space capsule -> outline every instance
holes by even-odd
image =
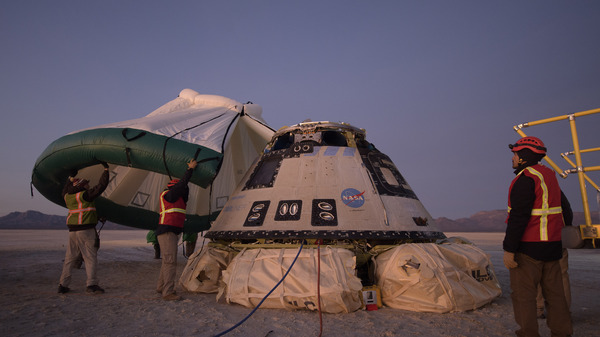
[[[211,241],[190,258],[180,278],[183,287],[192,292],[215,292],[227,302],[253,307],[318,310],[331,313],[351,312],[363,307],[385,305],[406,310],[436,312],[471,310],[482,306],[501,294],[488,254],[460,238],[448,238],[438,228],[432,218],[390,158],[366,140],[365,130],[343,123],[308,121],[279,129],[267,144],[259,159],[250,167],[205,236]],[[382,303],[367,303],[371,299],[378,298],[381,291]]]
[[[286,242],[297,239],[322,239],[328,242],[350,240],[359,240],[371,244],[396,244],[402,242],[428,242],[446,237],[435,224],[432,218],[390,158],[366,140],[366,131],[345,123],[319,122],[310,121],[279,129],[273,136],[260,158],[249,170],[206,235],[209,239],[248,242],[255,240],[265,240],[275,242]]]

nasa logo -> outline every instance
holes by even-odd
[[[363,206],[365,199],[364,201],[364,196],[363,196],[365,192],[360,192],[357,190],[352,188],[348,188],[341,192],[341,199],[344,204],[350,207],[354,208],[358,208],[362,206]]]

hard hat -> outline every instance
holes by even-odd
[[[179,183],[179,179],[173,179],[168,183],[167,187],[171,187],[177,183],[178,181]]]
[[[529,149],[535,153],[541,154],[545,155],[547,150],[543,142],[539,138],[535,137],[524,137],[520,139],[514,144],[509,144],[509,148],[514,152],[516,152],[526,148]]]

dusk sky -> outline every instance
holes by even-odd
[[[516,124],[600,108],[600,1],[237,1],[7,1],[0,2],[0,59],[1,163],[0,217],[14,211],[34,210],[49,214],[67,215],[65,209],[46,200],[34,187],[31,198],[31,173],[36,159],[50,143],[68,133],[89,127],[142,117],[176,97],[182,89],[189,88],[203,94],[217,94],[242,102],[251,101],[263,107],[263,117],[273,129],[310,119],[349,123],[367,130],[367,139],[391,158],[432,216],[455,219],[469,216],[480,211],[506,209],[509,184],[513,178],[509,145],[520,138],[513,128]],[[528,135],[540,137],[549,149],[549,156],[564,169],[570,167],[559,155],[573,149],[568,121],[523,129]],[[581,148],[600,147],[600,114],[576,119]],[[576,212],[583,209],[576,176],[558,180]],[[584,166],[600,166],[600,153],[583,155]],[[596,191],[588,185],[590,205],[598,224]],[[598,171],[589,175],[600,184]]]

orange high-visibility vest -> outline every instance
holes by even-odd
[[[83,199],[83,191],[75,194],[66,194],[64,197],[66,205],[69,210],[66,223],[69,225],[98,224],[97,215],[95,206],[94,202],[88,202]]]
[[[160,198],[160,214],[159,225],[168,225],[183,228],[185,220],[186,212],[186,204],[182,197],[176,201],[172,203],[167,201],[164,197],[168,190],[166,190],[161,193]]]
[[[537,164],[523,169],[512,182],[509,190],[508,211],[511,211],[510,196],[514,183],[522,173],[534,180],[535,184],[535,200],[529,221],[521,241],[532,242],[561,241],[561,231],[564,226],[561,204],[561,191],[554,171],[540,164]]]

